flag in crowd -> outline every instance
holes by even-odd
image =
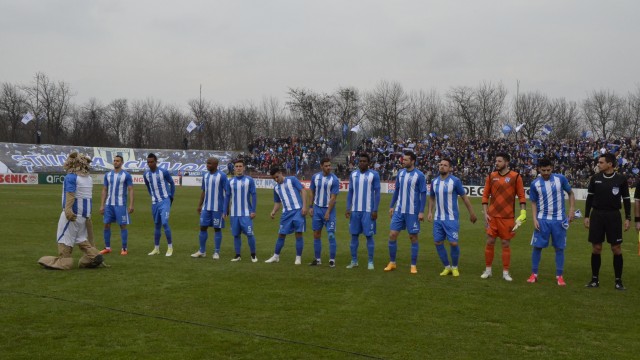
[[[360,130],[361,129],[359,124],[355,126],[350,130],[353,132],[358,133]]]
[[[187,131],[187,132],[191,133],[194,129],[196,129],[197,126],[195,122],[192,119],[188,125],[186,129]]]
[[[30,112],[27,112],[23,117],[21,121],[22,121],[23,124],[27,124],[32,120],[34,119],[34,115]]]
[[[523,126],[524,128],[525,123],[523,123],[521,124],[516,126],[515,131],[516,133],[520,131],[522,128]]]
[[[552,127],[548,125],[545,125],[542,129],[542,133],[545,135],[549,135],[551,133],[552,129]]]
[[[502,128],[502,131],[504,135],[507,135],[511,133],[513,129],[509,124],[505,124]]]

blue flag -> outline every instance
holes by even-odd
[[[546,135],[549,135],[551,132],[552,131],[552,127],[548,125],[545,125],[542,130],[542,133]]]
[[[502,131],[504,135],[507,135],[511,133],[513,129],[510,125],[506,124],[502,127]]]

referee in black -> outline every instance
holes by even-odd
[[[610,152],[599,156],[597,165],[600,172],[591,177],[588,188],[588,193],[586,201],[584,225],[589,229],[589,240],[592,244],[591,266],[592,270],[592,279],[585,287],[592,288],[599,288],[599,273],[601,262],[602,245],[606,236],[607,241],[611,246],[613,254],[613,263],[615,278],[615,290],[625,290],[622,280],[623,260],[621,249],[622,239],[622,221],[620,213],[621,199],[624,205],[625,218],[624,225],[624,231],[628,230],[630,226],[630,209],[631,211],[629,189],[626,177],[615,172],[616,156]]]

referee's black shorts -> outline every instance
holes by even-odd
[[[589,234],[589,242],[596,244],[603,243],[606,235],[607,242],[613,245],[622,244],[622,221],[621,214],[619,210],[606,211],[593,209],[590,215]]]

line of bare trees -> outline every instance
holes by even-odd
[[[241,105],[225,106],[203,99],[191,99],[185,108],[154,99],[132,100],[122,98],[103,103],[94,97],[83,104],[72,103],[74,94],[68,82],[51,80],[46,74],[36,73],[30,84],[2,83],[0,97],[0,141],[34,143],[39,131],[41,143],[144,148],[182,148],[186,138],[190,148],[244,150],[249,141],[259,136],[274,137],[299,136],[303,137],[338,136],[358,125],[368,136],[390,136],[394,138],[423,138],[432,133],[453,136],[489,138],[499,136],[503,124],[522,125],[519,135],[530,139],[538,136],[545,125],[552,126],[551,138],[577,138],[587,129],[597,138],[640,135],[640,85],[635,92],[621,95],[611,90],[593,90],[580,102],[569,101],[564,98],[550,98],[539,91],[525,92],[510,96],[503,83],[484,82],[475,87],[457,86],[440,95],[436,90],[406,91],[399,82],[380,81],[374,89],[364,91],[351,87],[340,88],[329,94],[302,88],[289,88],[286,102],[282,103],[275,97],[263,98],[260,103],[247,102]],[[20,121],[28,111],[37,118],[25,125]],[[186,127],[192,120],[202,126],[188,134]]]

